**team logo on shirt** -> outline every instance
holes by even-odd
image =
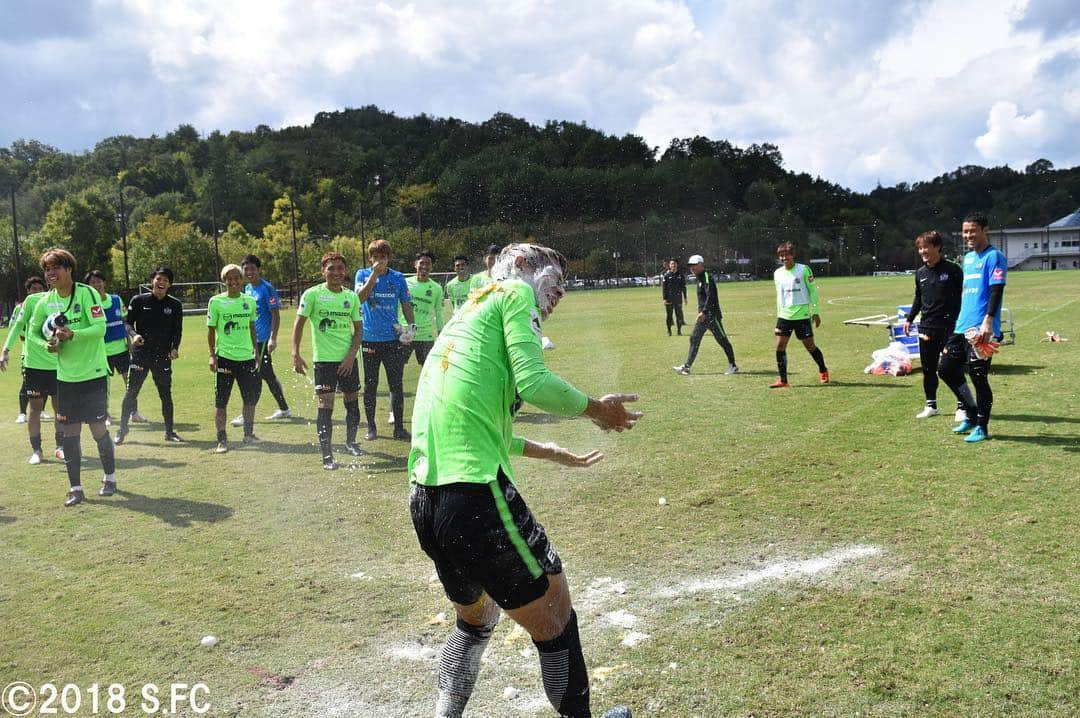
[[[947,281],[948,277],[948,273],[943,273],[939,275],[939,281]]]
[[[350,302],[346,299],[347,300],[343,300],[343,308],[348,309],[350,308]]]
[[[992,274],[991,279],[996,280],[1000,280],[1004,279],[1004,270],[1001,268],[996,268]]]
[[[73,310],[72,310],[74,314],[79,314],[81,311],[81,305],[77,303],[73,306]]]
[[[227,321],[223,327],[223,333],[228,336],[234,330],[239,327],[238,323],[234,321]]]
[[[91,317],[96,319],[104,317],[104,312],[102,308],[97,305],[91,306]]]
[[[171,307],[167,307],[163,309],[163,314],[167,315],[171,315],[173,310],[172,311]],[[149,307],[144,307],[144,309],[149,309]]]

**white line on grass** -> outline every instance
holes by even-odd
[[[694,580],[673,588],[661,589],[658,593],[664,597],[672,597],[725,590],[747,589],[768,581],[787,581],[833,572],[844,563],[881,554],[883,550],[875,546],[853,546],[842,549],[838,549],[817,557],[800,561],[783,561],[767,565],[763,568],[744,572],[733,576]]]

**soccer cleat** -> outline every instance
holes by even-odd
[[[115,480],[102,479],[102,486],[99,491],[99,495],[105,497],[111,496],[115,494],[117,490],[117,485]]]
[[[331,471],[335,470],[339,468],[339,466],[332,456],[328,457],[323,457],[322,464],[324,470]]]
[[[42,463],[43,458],[42,453],[38,451],[34,451],[31,455],[28,460],[28,464],[33,465],[37,465]]]
[[[411,435],[408,431],[403,428],[395,428],[393,435],[394,440],[402,440],[407,441],[411,440]]]
[[[616,706],[604,712],[601,718],[632,718],[631,710],[625,706]]]
[[[354,442],[346,442],[344,446],[346,453],[352,456],[357,457],[363,455],[362,449]]]
[[[124,443],[128,432],[122,428],[118,430],[116,436],[114,440],[114,444],[118,446]]]
[[[65,457],[63,447],[56,447],[54,451],[54,456],[57,460],[64,461]]]
[[[83,502],[85,499],[84,491],[80,490],[73,490],[68,491],[64,504],[65,507],[71,507]]]
[[[27,422],[27,415],[24,413],[19,413],[15,421],[16,424],[23,424]]]
[[[977,427],[975,423],[967,419],[966,419],[952,429],[952,432],[956,434],[962,434],[970,432],[973,428]]]
[[[243,444],[248,445],[256,443],[261,440],[254,434],[248,434],[243,437]]]
[[[149,419],[140,414],[138,411],[134,411],[129,418],[132,423],[149,423]]]
[[[980,426],[976,426],[974,430],[964,439],[965,442],[970,443],[975,443],[984,441],[990,438],[986,430]]]
[[[681,375],[690,375],[690,366],[682,365],[672,367],[675,372]]]
[[[224,441],[218,442],[218,443],[212,453],[220,454],[228,453],[228,444]]]
[[[790,384],[783,380],[778,379],[778,380],[768,386],[770,389],[785,388],[789,388]]]
[[[230,421],[230,425],[234,427],[242,427],[244,423],[244,419],[242,415],[237,417]]]
[[[42,412],[40,416],[41,421],[52,421],[53,417],[47,413],[43,411]]]
[[[737,365],[732,364],[724,371],[725,375],[733,375],[738,373],[739,369]]]
[[[167,432],[164,436],[165,441],[171,443],[186,443],[176,432]]]
[[[923,410],[916,415],[916,419],[923,419],[938,416],[940,413],[936,407],[926,406]]]
[[[374,441],[377,437],[377,431],[373,426],[367,429],[364,439],[368,441]]]
[[[819,373],[820,383],[824,384],[828,384],[830,380],[829,372],[827,370]]]
[[[962,408],[958,408],[955,412],[954,416],[954,420],[959,423],[967,421],[968,417],[967,411]]]
[[[277,409],[265,419],[270,420],[275,420],[291,418],[292,416],[290,409]]]

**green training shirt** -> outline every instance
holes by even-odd
[[[483,271],[471,276],[469,282],[469,290],[482,288],[490,284],[493,280],[489,271]]]
[[[74,333],[70,340],[60,343],[56,361],[57,380],[71,383],[87,381],[107,376],[108,368],[103,339],[105,332],[106,317],[97,292],[90,286],[74,282],[72,294],[62,298],[55,289],[48,291],[37,303],[26,333],[28,341],[32,335],[41,336],[41,328],[48,316],[61,311],[67,316],[68,326]]]
[[[10,351],[15,341],[21,334],[24,338],[24,344],[22,358],[22,365],[26,368],[42,370],[55,371],[57,367],[57,355],[49,352],[39,324],[32,332],[29,326],[37,303],[45,296],[46,292],[39,292],[27,296],[17,312],[13,314],[8,336],[3,347]]]
[[[360,304],[359,298],[353,290],[344,287],[338,292],[331,291],[325,283],[307,289],[302,295],[297,312],[309,320],[312,326],[313,362],[340,362],[346,358],[352,343],[354,331],[354,323],[361,321]]]
[[[444,325],[443,310],[444,291],[440,284],[434,281],[420,282],[414,276],[405,278],[412,300],[415,324],[417,328],[414,340],[421,341],[434,341],[436,332],[441,331]],[[399,323],[405,324],[405,319],[399,305]]]
[[[454,312],[464,304],[468,297],[468,293],[471,288],[471,276],[462,281],[456,275],[445,285],[445,292],[452,305]]]
[[[774,280],[777,296],[777,316],[782,319],[791,320],[811,319],[812,315],[819,314],[819,299],[812,272],[808,266],[797,263],[789,271],[782,265],[774,271]]]
[[[236,297],[231,297],[225,292],[213,296],[209,301],[207,309],[207,326],[215,328],[216,355],[220,357],[236,361],[247,361],[255,358],[255,349],[251,329],[256,317],[256,306],[254,298],[242,293]]]
[[[578,416],[585,411],[589,397],[547,369],[542,356],[540,315],[531,286],[514,279],[488,285],[482,292],[474,292],[469,302],[451,318],[435,343],[418,381],[412,422],[413,435],[408,467],[411,482],[426,485],[496,482],[499,469],[513,482],[509,453],[520,453],[522,441],[513,439],[511,410],[517,396],[542,410],[562,416]]]

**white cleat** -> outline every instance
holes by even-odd
[[[23,424],[27,422],[27,415],[24,413],[19,413],[15,421],[16,424]]]
[[[43,411],[40,416],[41,421],[52,421],[53,417],[47,413]]]
[[[231,426],[236,427],[242,427],[244,424],[244,419],[242,415],[237,417],[230,421]]]
[[[924,419],[940,415],[939,411],[936,407],[926,406],[923,410],[916,415],[916,419]]]
[[[43,458],[41,452],[34,451],[28,460],[28,464],[33,465],[37,465],[42,463]]]
[[[267,417],[267,420],[275,420],[291,418],[291,410],[287,409],[279,409],[274,411],[271,415]]]

